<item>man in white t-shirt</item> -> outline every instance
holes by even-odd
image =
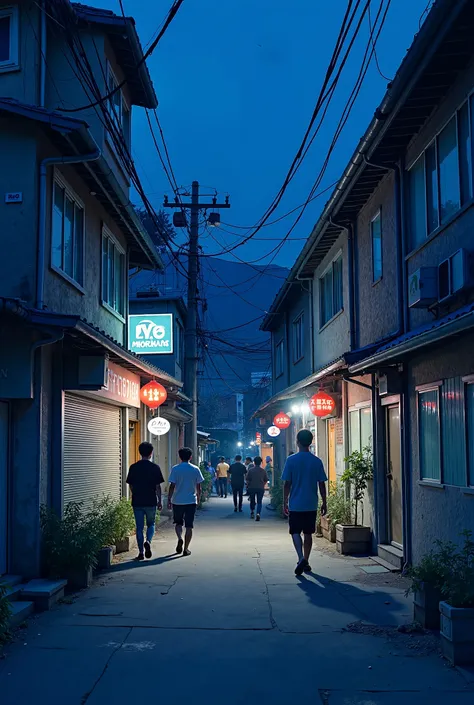
[[[191,553],[189,547],[192,538],[196,508],[200,501],[201,489],[201,483],[205,480],[199,468],[191,463],[192,449],[184,447],[177,451],[182,462],[171,469],[169,480],[168,509],[173,508],[173,520],[178,540],[176,552],[188,557]],[[184,552],[182,534],[183,530],[183,523],[185,527]]]
[[[325,515],[327,510],[326,501],[326,485],[327,477],[321,460],[309,451],[313,440],[313,435],[307,428],[299,431],[297,438],[299,452],[292,455],[287,458],[282,476],[284,484],[284,504],[285,512],[289,517],[289,529],[298,558],[295,574],[299,576],[304,572],[309,574],[311,570],[309,559],[312,548],[312,536],[315,532],[318,503],[318,488],[322,498],[321,509],[321,516]],[[300,535],[304,534],[304,543]]]

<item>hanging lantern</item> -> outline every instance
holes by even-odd
[[[289,427],[291,423],[291,420],[289,416],[283,412],[279,412],[274,418],[273,422],[274,426],[275,426],[280,429],[285,429]]]
[[[314,394],[309,401],[309,405],[311,413],[315,416],[320,417],[324,417],[334,412],[336,405],[334,398],[325,392],[319,392]]]
[[[164,386],[153,380],[142,387],[140,391],[140,398],[143,403],[151,409],[155,409],[162,405],[167,400],[167,392]]]

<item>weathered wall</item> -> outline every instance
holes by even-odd
[[[465,488],[445,485],[439,488],[433,488],[419,484],[420,474],[418,452],[417,399],[415,386],[460,375],[474,374],[474,359],[472,355],[474,344],[474,333],[434,350],[428,354],[424,353],[412,359],[408,367],[410,398],[410,416],[412,500],[411,504],[412,524],[413,557],[415,564],[431,548],[435,539],[457,541],[460,530],[469,529],[474,530],[474,495],[466,492]]]
[[[38,7],[37,3],[31,0],[24,2],[18,2],[18,0],[9,0],[1,4],[8,6],[19,5],[20,41],[19,52],[20,69],[0,68],[0,95],[15,99],[21,102],[32,105],[38,103],[39,93],[39,68],[40,50],[38,41],[40,34],[40,23]]]
[[[398,314],[396,302],[398,297],[397,284],[396,224],[394,191],[396,179],[391,171],[382,181],[368,202],[361,211],[358,218],[356,230],[356,250],[355,254],[356,266],[355,282],[356,286],[356,314],[357,346],[363,347],[395,332],[398,326]],[[373,284],[373,270],[371,221],[380,209],[381,214],[382,228],[382,278]]]

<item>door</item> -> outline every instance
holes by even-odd
[[[335,419],[327,420],[327,432],[328,464],[328,473],[327,473],[329,482],[336,482],[336,454],[335,431]]]
[[[389,529],[389,539],[391,543],[400,548],[403,546],[403,522],[402,497],[401,441],[400,436],[400,415],[399,404],[386,407],[387,451],[387,479],[388,501]]]
[[[130,465],[136,462],[140,459],[139,454],[138,448],[140,444],[140,438],[139,421],[129,421],[129,463]]]
[[[8,485],[7,480],[8,458],[8,405],[4,402],[0,402],[0,575],[6,573],[7,569],[7,514],[8,504],[7,499]]]

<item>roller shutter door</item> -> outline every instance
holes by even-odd
[[[121,408],[66,393],[65,397],[63,498],[64,506],[71,501],[83,502],[88,506],[95,496],[109,495],[115,499],[121,498],[122,482]]]

